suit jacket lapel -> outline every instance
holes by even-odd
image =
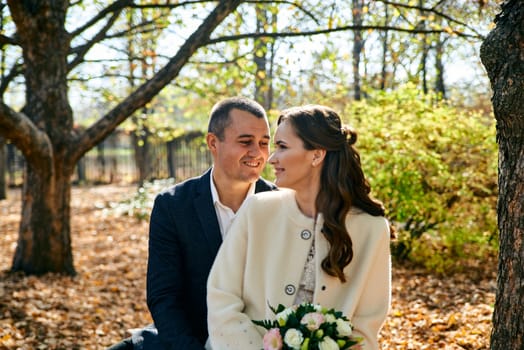
[[[195,207],[199,218],[202,231],[208,242],[208,246],[213,254],[216,254],[222,242],[222,238],[218,221],[212,199],[210,184],[210,176],[211,172],[209,169],[200,179],[200,185],[198,186],[198,190],[193,201]]]

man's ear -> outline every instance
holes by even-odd
[[[312,165],[315,167],[322,163],[324,159],[326,154],[326,150],[324,149],[315,149],[313,155],[313,160]]]
[[[216,153],[218,139],[216,135],[212,133],[208,133],[206,136],[206,142],[208,147],[210,151],[214,154]]]

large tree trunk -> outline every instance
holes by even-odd
[[[509,0],[502,5],[502,12],[496,17],[496,27],[487,37],[481,47],[481,58],[490,79],[493,92],[492,102],[497,123],[497,139],[499,146],[499,186],[498,225],[500,233],[500,245],[496,299],[493,317],[493,329],[491,337],[491,350],[516,350],[524,349],[524,189],[524,0]]]
[[[24,114],[28,116],[36,127],[47,134],[46,146],[49,151],[42,160],[28,159],[23,190],[22,217],[16,251],[14,256],[12,270],[36,274],[51,272],[74,274],[70,234],[70,181],[74,166],[68,152],[73,120],[67,93],[67,56],[69,48],[69,37],[64,27],[66,11],[69,1],[37,2],[26,2],[10,1],[13,17],[17,27],[25,63],[26,99]]]
[[[60,167],[54,174],[42,175],[41,171],[34,168],[27,162],[27,174],[23,189],[23,198],[22,217],[17,245],[12,267],[12,271],[23,271],[30,274],[42,274],[48,272],[56,272],[71,275],[75,274],[72,254],[70,232],[70,200],[71,186],[70,181],[72,170],[70,166],[55,164],[55,168]]]

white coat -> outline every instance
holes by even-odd
[[[323,221],[321,215],[315,220],[306,216],[299,210],[293,190],[283,190],[258,194],[247,200],[241,208],[220,249],[209,276],[207,288],[209,342],[213,350],[238,350],[261,349],[265,329],[254,325],[251,320],[274,319],[274,315],[268,306],[292,305],[299,285],[313,236],[315,240],[316,285],[313,302],[342,312],[353,322],[355,335],[364,337],[364,349],[379,350],[378,333],[386,317],[390,303],[391,268],[389,246],[389,227],[385,218],[372,216],[360,210],[351,210],[346,219],[346,224],[353,243],[353,260],[344,270],[347,281],[342,284],[338,278],[327,275],[320,267],[321,260],[327,255],[329,246],[321,231]]]

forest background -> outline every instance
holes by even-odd
[[[63,136],[59,124],[65,124],[67,132],[79,135],[78,151],[68,158],[66,149],[75,149],[74,143],[53,144],[55,151],[49,162],[67,170],[56,181],[70,181],[77,161],[118,127],[130,135],[139,172],[137,195],[118,203],[106,203],[107,207],[146,221],[153,195],[169,183],[151,180],[148,147],[205,128],[209,109],[221,97],[241,94],[255,98],[265,106],[273,120],[280,109],[297,104],[320,103],[334,107],[359,133],[358,146],[375,196],[384,201],[390,219],[399,227],[399,236],[391,248],[395,259],[441,277],[469,272],[471,278],[493,277],[485,262],[493,263],[498,251],[496,216],[497,186],[497,148],[488,79],[479,61],[479,47],[492,26],[498,6],[495,2],[441,1],[373,1],[289,2],[285,1],[244,3],[216,26],[213,36],[195,42],[193,51],[172,78],[164,78],[165,86],[141,95],[140,90],[159,83],[156,79],[174,60],[173,52],[190,42],[194,28],[207,21],[216,5],[207,1],[185,2],[79,1],[71,4],[64,18],[71,46],[64,55],[67,86],[66,113],[48,110],[34,113],[39,102],[28,93],[35,85],[27,75],[29,57],[20,55],[30,42],[17,41],[13,33],[22,27],[13,11],[28,11],[37,17],[39,4],[29,1],[19,9],[17,4],[2,5],[1,94],[12,111],[22,111],[37,124],[45,122],[49,136]],[[65,249],[59,249],[60,263],[38,250],[38,243],[22,234],[6,253],[15,255],[10,270],[40,275],[52,271],[74,275],[73,252],[79,262],[83,259],[70,249],[68,192],[66,183],[63,196],[51,207],[68,209],[53,220],[61,220],[58,231]],[[38,178],[37,183],[42,183],[40,165],[30,166],[25,181]],[[22,144],[17,135],[8,133],[4,142]],[[21,216],[21,232],[35,225]],[[449,314],[443,323],[453,329],[457,322]],[[5,317],[13,322],[8,327],[24,328],[15,317]],[[25,331],[38,341],[38,333],[26,326]],[[53,242],[53,231],[41,235]],[[37,197],[45,199],[45,183]],[[27,156],[31,145],[20,147]],[[133,99],[138,102],[121,113]],[[31,243],[32,251],[20,248]],[[6,188],[5,176],[1,188]]]

